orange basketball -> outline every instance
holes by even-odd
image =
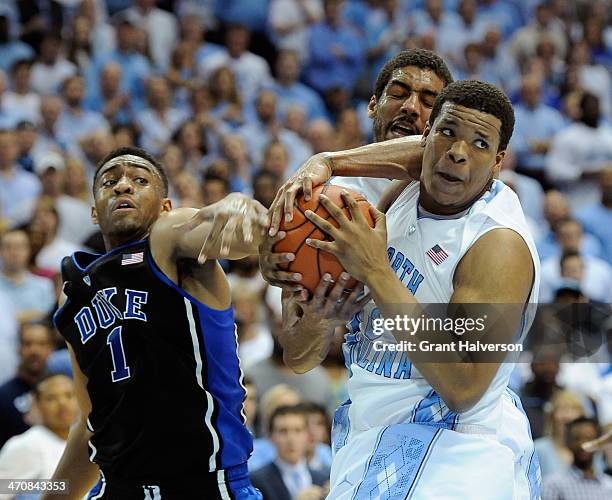
[[[335,204],[342,209],[347,218],[351,219],[350,212],[341,195],[342,190],[346,190],[357,202],[360,210],[370,226],[374,228],[374,222],[369,211],[370,203],[360,194],[339,186],[327,184],[314,188],[310,201],[306,202],[301,194],[294,202],[293,218],[291,222],[282,221],[279,229],[286,232],[285,238],[275,244],[273,251],[277,253],[291,252],[295,254],[294,261],[279,265],[283,270],[301,273],[303,277],[301,283],[312,295],[325,273],[329,273],[336,282],[344,270],[336,257],[329,253],[312,247],[304,243],[307,238],[331,241],[330,237],[324,233],[308,219],[304,214],[306,210],[311,210],[321,217],[328,220],[337,227],[337,223],[320,202],[319,195],[324,194]],[[350,291],[358,282],[352,278],[346,285],[346,289]]]

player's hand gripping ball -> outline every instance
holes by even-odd
[[[370,204],[363,196],[340,186],[326,184],[314,188],[310,201],[305,201],[302,194],[295,199],[292,222],[288,222],[283,219],[279,229],[286,232],[285,238],[275,244],[273,251],[277,253],[291,252],[295,254],[295,259],[291,262],[279,264],[280,269],[290,272],[301,273],[302,277],[301,283],[312,295],[325,273],[329,273],[334,281],[338,281],[340,275],[344,270],[336,257],[327,252],[313,248],[305,243],[307,238],[330,241],[330,237],[324,234],[321,230],[305,217],[304,212],[309,209],[332,224],[337,227],[337,223],[320,202],[319,195],[324,194],[335,204],[342,209],[347,218],[351,219],[350,213],[341,195],[341,191],[348,191],[358,204],[359,209],[370,226],[374,228],[374,223],[369,210]],[[346,286],[346,290],[351,290],[358,282],[354,279],[350,279]]]

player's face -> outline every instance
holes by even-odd
[[[406,136],[422,134],[430,115],[434,100],[444,87],[444,83],[433,71],[412,66],[408,66],[394,70],[382,94],[378,100],[373,95],[369,103],[368,114],[373,120],[374,140],[378,142]]]
[[[146,161],[135,163],[127,161],[110,162],[99,171],[94,188],[95,207],[91,210],[93,222],[99,225],[102,233],[112,241],[119,244],[145,237],[148,233],[152,225],[163,211],[169,211],[171,207],[170,201],[163,196],[163,181],[152,165],[148,166]]]
[[[441,214],[453,214],[465,209],[479,196],[489,188],[493,179],[499,172],[505,151],[498,152],[501,122],[496,116],[446,101],[431,128],[427,126],[423,136],[424,153],[421,177],[421,201],[425,208]]]
[[[41,383],[37,400],[37,404],[41,413],[43,423],[52,430],[66,432],[74,422],[77,414],[77,402],[73,382],[67,377],[63,375],[59,375],[50,378]]]

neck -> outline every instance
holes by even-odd
[[[420,205],[427,211],[436,215],[454,215],[463,212],[473,205],[475,201],[479,199],[485,192],[491,188],[492,182],[488,183],[475,197],[465,204],[458,206],[447,206],[441,205],[434,200],[425,190],[422,181],[420,187]]]
[[[68,439],[70,428],[66,428],[54,429],[50,427],[47,426],[47,429],[62,439],[62,440],[67,441]]]
[[[577,463],[574,459],[574,464],[577,468],[583,472],[584,476],[588,479],[593,479],[595,476],[594,471],[593,464],[592,460],[586,463]]]
[[[103,239],[105,246],[107,253],[115,248],[116,248],[127,244],[145,239],[148,235],[148,231],[143,231],[129,236],[121,235],[115,235],[103,234]]]
[[[26,369],[25,366],[22,365],[17,368],[17,378],[23,381],[32,386],[35,384],[41,375],[41,373],[37,372],[34,373]]]
[[[10,269],[5,267],[2,272],[8,279],[16,284],[22,283],[25,278],[26,270],[24,269],[18,270],[20,269]]]

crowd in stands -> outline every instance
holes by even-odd
[[[104,253],[102,238],[90,220],[91,184],[97,163],[113,148],[138,144],[163,160],[170,182],[170,196],[175,207],[210,205],[234,190],[249,194],[269,207],[279,186],[313,153],[358,147],[372,140],[367,108],[376,76],[386,61],[402,49],[417,47],[432,50],[444,57],[455,79],[482,79],[502,87],[515,105],[516,125],[500,178],[518,193],[541,257],[540,302],[588,306],[602,342],[585,354],[550,343],[519,364],[512,382],[530,419],[542,467],[545,499],[568,498],[567,492],[609,487],[612,453],[585,456],[575,443],[612,425],[612,331],[609,310],[612,299],[612,4],[611,0],[5,0],[0,3],[0,453],[0,477],[50,478],[77,410],[65,345],[50,321],[61,291],[60,265],[62,257],[82,248]],[[224,264],[232,286],[242,365],[248,378],[245,414],[256,441],[250,466],[254,483],[264,491],[271,484],[283,484],[283,498],[306,500],[324,495],[331,462],[330,415],[347,396],[341,330],[326,362],[309,373],[298,376],[285,366],[275,332],[280,326],[280,290],[264,283],[255,257]]]

